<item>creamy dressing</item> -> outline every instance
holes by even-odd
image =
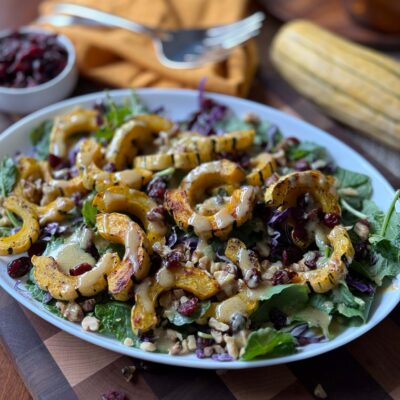
[[[76,288],[79,289],[82,295],[85,295],[85,291],[92,289],[95,284],[102,278],[109,273],[112,269],[116,260],[115,255],[111,253],[106,253],[98,262],[95,267],[91,270],[79,276],[78,275],[78,279]]]
[[[204,216],[202,216],[194,212],[191,216],[188,221],[189,225],[193,226],[194,230],[196,234],[197,235],[201,236],[203,233],[211,231],[212,227],[208,217]]]
[[[58,197],[54,206],[48,207],[48,208],[45,213],[41,216],[40,220],[40,224],[44,224],[48,222],[50,222],[57,219],[60,211],[67,211],[69,208],[69,199],[67,199],[62,197]],[[43,207],[44,210],[47,207]]]
[[[82,263],[87,263],[93,266],[96,262],[94,258],[89,254],[82,250],[78,243],[72,242],[60,246],[48,255],[55,259],[59,266],[62,271],[67,275],[69,275],[69,270]]]
[[[155,310],[154,305],[150,297],[149,292],[151,284],[151,280],[147,277],[143,282],[136,286],[135,290],[136,298],[141,300],[142,305],[145,312],[148,313],[154,314]]]
[[[227,227],[232,224],[235,220],[226,207],[224,207],[213,216],[215,222],[218,229],[222,229]]]
[[[245,187],[241,189],[240,201],[235,210],[235,213],[238,219],[241,219],[245,217],[249,211],[253,198],[255,192],[253,188],[251,187]]]
[[[158,271],[156,275],[156,279],[159,285],[163,287],[164,289],[168,289],[173,287],[175,283],[175,278],[174,274],[165,267],[163,267]]]
[[[253,266],[253,265],[250,258],[249,251],[245,248],[241,248],[238,253],[238,258],[239,268],[242,270],[243,274],[248,270],[254,267]]]
[[[142,181],[142,177],[137,171],[133,170],[125,170],[123,171],[117,172],[116,171],[115,176],[118,182],[129,187],[132,187],[140,185]]]
[[[129,226],[127,231],[125,235],[125,246],[126,250],[124,258],[129,259],[132,265],[135,273],[140,269],[138,257],[138,253],[141,242],[141,238],[135,225],[132,222]]]

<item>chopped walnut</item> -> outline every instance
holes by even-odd
[[[69,302],[66,306],[63,313],[64,318],[72,322],[80,322],[84,319],[84,314],[81,308],[78,304],[74,302]]]
[[[369,233],[370,230],[368,225],[362,221],[358,221],[354,226],[354,231],[360,238],[360,239],[364,241],[368,239]]]
[[[212,353],[213,355],[214,350],[212,346],[208,346],[204,348],[203,351],[205,357],[211,357]]]
[[[222,343],[223,339],[223,335],[222,332],[219,331],[214,329],[211,329],[210,333],[216,343],[218,344]]]
[[[98,319],[93,316],[88,316],[84,317],[81,323],[82,328],[86,331],[94,332],[99,330],[100,322]]]
[[[194,335],[189,335],[187,338],[188,349],[191,351],[197,350],[196,349],[197,345],[196,344],[196,340]]]
[[[216,319],[212,317],[211,317],[209,321],[209,326],[214,329],[223,332],[227,332],[229,329],[229,325],[225,324],[226,323],[221,322]]]
[[[176,355],[180,354],[180,352],[182,348],[181,342],[177,341],[179,342],[174,343],[174,345],[169,349],[168,354],[171,355]]]
[[[239,349],[234,338],[232,336],[224,335],[224,340],[226,344],[226,348],[228,353],[232,358],[237,359],[239,356]]]
[[[213,345],[212,347],[214,351],[214,353],[220,354],[225,353],[225,351],[223,347],[221,345],[217,344],[218,345]]]
[[[87,299],[80,303],[79,304],[83,311],[87,313],[88,312],[92,312],[94,309],[96,302],[96,300],[92,298],[93,299]]]

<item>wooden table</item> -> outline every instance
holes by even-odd
[[[261,67],[252,87],[249,98],[258,102],[270,105],[297,116],[327,131],[345,142],[362,154],[384,174],[394,187],[400,187],[400,157],[398,153],[363,136],[323,115],[316,107],[296,93],[282,80],[272,68],[268,59],[268,50],[271,38],[280,24],[270,17],[258,40],[261,62]],[[338,353],[345,363],[340,368],[347,368],[350,375],[355,374],[354,386],[360,385],[352,390],[352,398],[385,398],[387,392],[394,398],[400,398],[400,390],[399,359],[390,361],[383,356],[400,352],[398,337],[400,319],[399,313],[395,311],[391,316],[371,332],[354,342],[345,349],[335,351],[324,357],[325,362],[338,361]],[[302,371],[299,364],[290,368],[291,373],[275,377],[278,381],[294,374],[297,378],[281,392],[268,397],[263,397],[262,392],[247,391],[235,386],[233,379],[228,386],[230,390],[218,392],[221,399],[232,398],[232,393],[238,399],[274,397],[283,399],[298,398],[312,398],[310,394],[315,386],[315,382],[307,375],[318,372],[318,363],[311,364],[306,362],[310,370]],[[31,398],[0,341],[0,400],[22,400]],[[14,2],[8,5],[14,8],[14,13],[10,12],[7,20],[0,18],[0,29],[13,25],[18,20],[19,24],[26,22],[34,13],[35,2],[24,2],[23,9],[26,17]],[[99,90],[99,85],[81,79],[74,95]],[[12,116],[0,114],[0,132],[16,119]],[[371,356],[376,355],[378,359],[369,358],[364,350],[372,346],[379,347],[371,352]],[[332,398],[345,398],[344,392],[331,392]],[[245,374],[247,384],[254,384],[250,374]],[[350,379],[338,383],[338,385],[353,385]],[[146,377],[147,384],[152,381],[157,385],[157,379]],[[335,371],[331,366],[325,366],[321,363],[320,368]],[[363,389],[360,384],[364,380],[368,382]],[[193,395],[191,399],[199,398]],[[336,357],[329,356],[336,353]],[[168,398],[160,395],[159,398]]]

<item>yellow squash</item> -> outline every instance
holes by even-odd
[[[375,51],[350,42],[308,21],[298,20],[284,25],[275,37],[271,47],[271,59],[278,71],[302,94],[312,100],[320,106],[329,114],[341,121],[400,151],[400,64],[393,58],[387,57]]]
[[[309,192],[319,204],[324,212],[334,212],[340,215],[341,211],[340,207],[338,203],[336,191],[334,185],[334,179],[330,176],[326,176],[322,173],[316,170],[311,170],[302,172],[294,172],[281,177],[277,182],[267,188],[265,192],[265,201],[267,205],[278,207],[284,207],[295,206],[298,198],[301,194]]]
[[[336,225],[331,231],[328,236],[328,239],[333,248],[333,251],[326,265],[321,268],[305,272],[301,272],[294,278],[293,282],[300,283],[308,283],[316,293],[324,293],[336,287],[345,277],[347,273],[347,268],[343,259],[345,259],[350,264],[354,256],[354,249],[351,241],[346,229],[340,225]]]
[[[206,271],[196,268],[179,266],[170,270],[163,268],[157,274],[156,278],[150,277],[137,286],[135,292],[135,304],[132,309],[131,316],[132,329],[135,334],[144,333],[155,327],[158,321],[155,309],[158,296],[164,291],[176,288],[182,289],[191,293],[200,299],[204,300],[213,296],[219,291],[218,283]]]
[[[55,118],[52,130],[50,134],[50,138],[49,153],[57,156],[61,158],[65,158],[68,152],[67,139],[74,134],[93,131],[97,129],[97,125],[96,120],[97,114],[96,110],[84,109],[78,107],[65,114]]]
[[[4,208],[16,214],[22,221],[22,226],[18,232],[10,236],[0,238],[0,255],[3,256],[21,253],[29,249],[32,244],[39,238],[40,228],[37,213],[30,203],[21,197],[10,196],[5,199],[3,204]]]
[[[272,155],[268,153],[261,153],[250,160],[250,165],[252,169],[248,175],[246,176],[246,180],[248,184],[255,186],[261,186],[265,184],[265,180],[273,174],[277,167],[276,162]]]
[[[232,229],[234,225],[239,226],[243,224],[251,215],[255,196],[255,192],[252,187],[246,186],[234,190],[228,201],[219,211],[212,215],[202,215],[194,210],[197,200],[203,196],[206,190],[224,184],[239,184],[245,177],[244,171],[236,164],[227,160],[221,160],[206,163],[192,170],[182,181],[180,185],[177,189],[168,190],[165,197],[165,206],[172,213],[176,223],[186,231],[191,225],[197,235],[206,238],[214,235],[220,237],[226,237]]]
[[[113,186],[102,192],[97,193],[93,200],[93,204],[101,213],[122,212],[126,212],[138,218],[142,224],[146,232],[147,237],[152,244],[163,239],[167,232],[167,228],[162,222],[152,221],[148,220],[148,215],[153,209],[158,207],[158,204],[148,196],[144,192],[122,186]]]

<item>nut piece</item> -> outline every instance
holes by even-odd
[[[319,384],[315,387],[314,391],[314,395],[318,398],[322,399],[326,399],[328,397],[327,394],[321,384]]]
[[[84,319],[84,314],[81,308],[78,304],[74,302],[69,302],[66,306],[63,313],[64,318],[72,322],[80,322]]]
[[[99,330],[100,322],[98,319],[92,316],[87,316],[82,320],[81,324],[82,328],[86,331],[94,332]]]
[[[142,342],[140,345],[140,349],[145,351],[148,352],[154,352],[156,349],[156,347],[154,343],[150,342]]]
[[[169,348],[169,350],[168,354],[171,355],[176,355],[180,354],[181,348],[182,350],[181,342],[177,341],[173,346]]]
[[[216,343],[218,344],[222,343],[223,338],[222,336],[222,332],[218,331],[214,329],[211,329],[210,333]]]
[[[87,299],[80,303],[79,304],[84,312],[92,312],[94,309],[96,302],[96,300],[92,298],[91,299]]]
[[[197,345],[196,344],[196,340],[194,335],[189,335],[187,338],[188,349],[191,351],[197,350],[196,349]]]
[[[132,339],[130,338],[125,338],[123,342],[124,345],[130,347],[132,347],[134,343]]]
[[[229,325],[226,324],[219,321],[212,317],[211,317],[209,321],[209,325],[210,327],[222,332],[227,332],[229,329]]]
[[[354,231],[360,238],[360,239],[364,240],[364,241],[368,239],[369,231],[369,226],[363,221],[358,221],[354,226]]]
[[[239,356],[239,350],[234,338],[230,336],[226,335],[224,335],[224,340],[226,344],[226,348],[228,352],[228,353],[232,358],[237,359]]]

